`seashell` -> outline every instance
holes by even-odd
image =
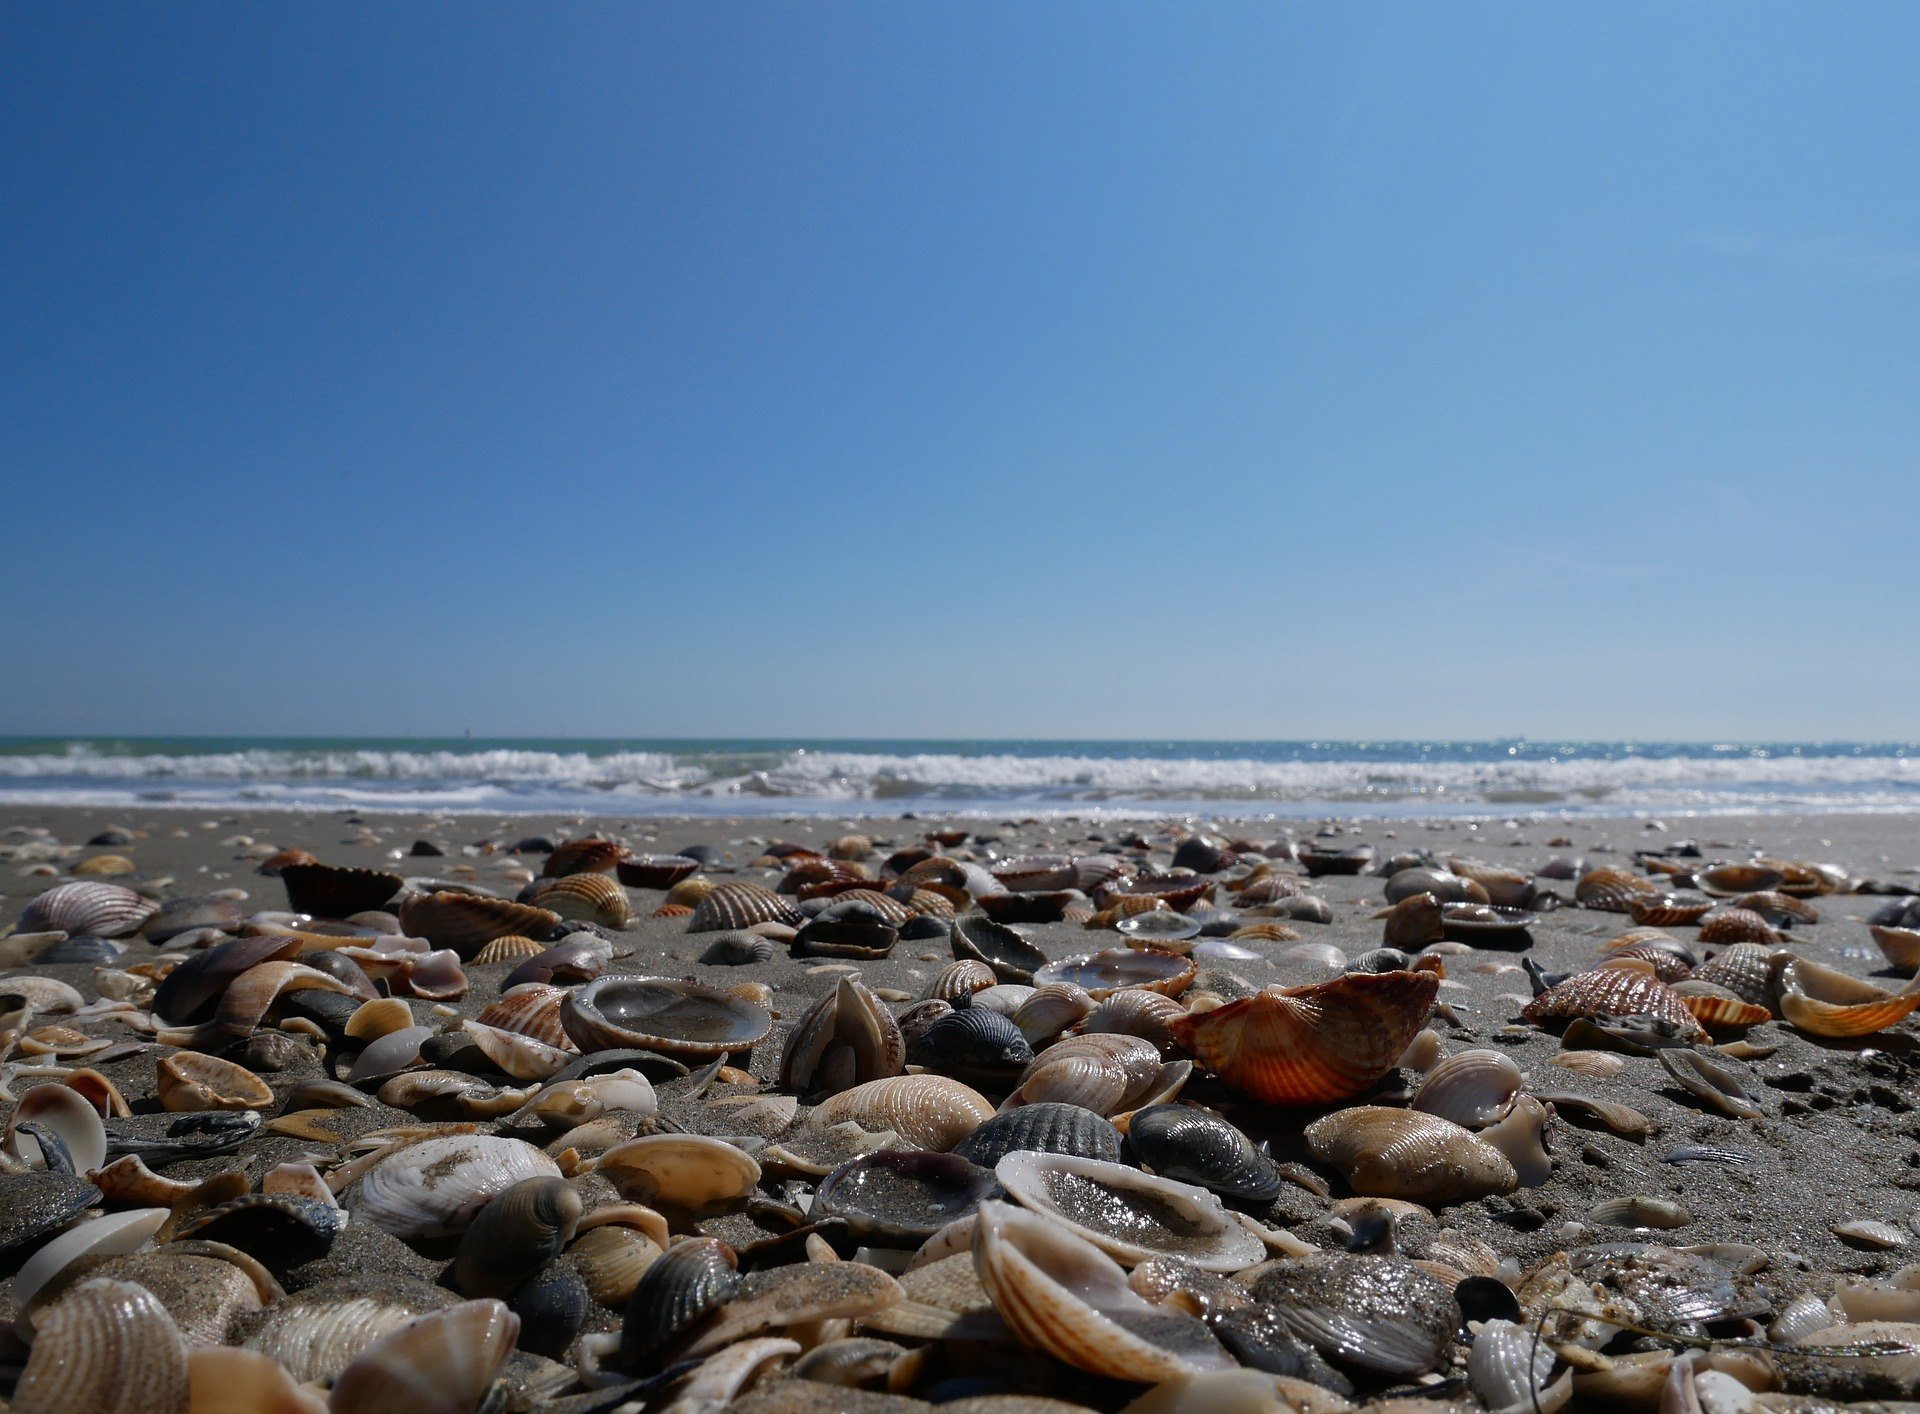
[[[891,919],[897,915],[875,905],[871,900],[879,899],[908,916],[912,916],[894,901],[869,893],[849,893],[839,897],[800,927],[793,941],[795,956],[832,956],[871,959],[889,956],[899,937],[898,927]]]
[[[1187,952],[1177,945],[1201,933],[1202,921],[1189,915],[1165,909],[1155,909],[1117,919],[1114,926],[1134,947],[1155,948],[1171,952]]]
[[[1389,876],[1384,887],[1384,898],[1389,905],[1395,906],[1424,894],[1430,896],[1435,903],[1456,902],[1490,903],[1492,897],[1482,888],[1450,870],[1424,865],[1414,865],[1396,871]]]
[[[1920,979],[1910,982],[1898,994],[1802,958],[1791,958],[1777,976],[1778,1008],[1781,1016],[1799,1030],[1820,1037],[1847,1038],[1873,1034],[1893,1025],[1920,1007]]]
[[[410,1027],[415,1024],[409,1004],[401,998],[385,997],[362,1003],[348,1019],[344,1031],[346,1038],[363,1042],[370,1042],[384,1035]]]
[[[1184,1105],[1158,1105],[1134,1112],[1127,1125],[1127,1145],[1147,1169],[1161,1177],[1198,1185],[1223,1196],[1259,1202],[1270,1200],[1280,1192],[1282,1181],[1278,1168],[1238,1129],[1213,1112]]]
[[[1844,1241],[1854,1246],[1882,1250],[1904,1247],[1910,1240],[1910,1233],[1883,1221],[1854,1219],[1834,1224],[1831,1230]]]
[[[274,1098],[271,1088],[257,1076],[240,1066],[211,1055],[181,1051],[158,1061],[158,1095],[163,1108],[172,1112],[261,1109],[271,1104]]]
[[[566,1179],[555,1177],[525,1179],[493,1198],[479,1213],[462,1238],[454,1259],[453,1286],[465,1297],[508,1296],[556,1258],[574,1238],[584,1208],[579,1194]]]
[[[261,860],[256,870],[259,874],[271,877],[279,877],[286,868],[293,865],[318,864],[318,860],[305,850],[291,848],[277,851],[267,856]]]
[[[621,883],[629,887],[666,890],[697,872],[700,866],[699,861],[688,856],[668,854],[643,854],[630,856],[616,862],[615,871]]]
[[[1065,890],[1079,887],[1076,861],[1069,856],[1054,854],[1024,856],[1003,861],[993,865],[989,872],[1006,889],[1013,892],[1035,892]]]
[[[691,917],[694,911],[691,905],[668,902],[655,909],[651,916],[655,918],[668,918]]]
[[[571,934],[521,962],[501,983],[503,991],[528,982],[537,982],[564,985],[590,981],[600,976],[612,958],[614,949],[611,943],[595,934],[583,931]]]
[[[1762,1112],[1731,1069],[1701,1050],[1668,1048],[1657,1053],[1660,1063],[1677,1084],[1718,1112],[1738,1118],[1759,1118]]]
[[[1358,1194],[1441,1205],[1512,1191],[1519,1182],[1513,1166],[1504,1155],[1459,1125],[1432,1115],[1377,1106],[1359,1106],[1332,1113],[1306,1127],[1304,1133],[1313,1158],[1339,1170]]]
[[[21,1414],[188,1414],[187,1346],[172,1318],[152,1291],[130,1282],[102,1278],[84,1282],[39,1316],[37,1333],[10,1407]]]
[[[1021,1341],[1079,1370],[1136,1383],[1157,1382],[1200,1371],[1233,1368],[1235,1364],[1198,1319],[1150,1304],[1129,1287],[1125,1272],[1099,1248],[1052,1221],[1007,1204],[982,1203],[972,1245],[974,1268],[993,1308]]]
[[[0,1151],[29,1167],[57,1174],[86,1174],[101,1168],[106,1164],[107,1140],[101,1114],[85,1096],[67,1084],[47,1083],[24,1090],[7,1121]],[[59,1191],[60,1185],[53,1185],[48,1191]]]
[[[1400,899],[1387,912],[1383,928],[1383,942],[1388,946],[1398,948],[1416,948],[1441,938],[1443,934],[1443,914],[1441,901],[1431,892],[1419,892]]]
[[[663,1250],[654,1237],[632,1226],[611,1223],[583,1231],[567,1250],[568,1258],[579,1271],[593,1300],[604,1307],[623,1309],[644,1273],[658,1260]],[[664,1237],[666,1230],[663,1222],[659,1232]]]
[[[1239,927],[1228,935],[1229,940],[1247,942],[1263,941],[1268,942],[1297,942],[1301,936],[1297,931],[1282,924],[1271,922],[1260,922]]]
[[[1746,1002],[1729,991],[1710,983],[1690,979],[1673,983],[1673,990],[1699,1022],[1709,1030],[1741,1029],[1761,1024],[1772,1019],[1772,1014],[1767,1008]]]
[[[15,1329],[24,1338],[32,1338],[31,1313],[37,1294],[71,1264],[86,1257],[119,1255],[141,1249],[170,1216],[168,1208],[137,1208],[90,1219],[64,1230],[33,1253],[13,1277],[11,1287],[16,1309]],[[41,1199],[39,1218],[44,1219],[49,1210],[44,1201],[50,1197],[62,1199],[57,1205],[63,1209],[74,1191],[63,1184],[56,1185],[38,1179],[34,1199]],[[18,1215],[9,1215],[9,1221],[18,1221]]]
[[[1520,1015],[1527,1021],[1540,1026],[1580,1019],[1599,1021],[1620,1018],[1649,1017],[1683,1037],[1704,1038],[1704,1033],[1682,1001],[1651,973],[1612,967],[1577,974],[1547,989],[1526,1006]]]
[[[1584,908],[1626,913],[1635,898],[1647,899],[1659,895],[1661,891],[1657,885],[1648,880],[1617,869],[1603,867],[1590,871],[1579,878],[1575,886],[1575,899]]]
[[[1450,857],[1447,861],[1448,868],[1457,876],[1479,886],[1489,896],[1484,900],[1474,900],[1505,909],[1528,909],[1533,904],[1537,891],[1533,876],[1523,871],[1472,859]]]
[[[1440,979],[1427,971],[1346,975],[1324,983],[1286,989],[1272,988],[1203,1013],[1170,1019],[1172,1038],[1229,1086],[1265,1104],[1325,1104],[1355,1096],[1386,1075],[1431,1014]]]
[[[955,901],[935,891],[924,889],[913,889],[906,901],[907,905],[916,917],[935,920],[951,925],[957,916]]]
[[[1111,993],[1088,1013],[1079,1028],[1083,1034],[1119,1034],[1139,1037],[1153,1043],[1163,1056],[1171,1055],[1175,1046],[1172,1025],[1174,1019],[1185,1014],[1181,1003],[1163,994],[1141,988],[1126,988]]]
[[[1778,890],[1749,892],[1732,900],[1732,907],[1752,911],[1765,921],[1778,927],[1789,927],[1797,923],[1811,926],[1819,922],[1819,912],[1803,899]]]
[[[530,1037],[550,1047],[571,1051],[577,1049],[561,1022],[560,1009],[566,993],[563,988],[541,983],[523,983],[503,990],[497,999],[482,1010],[475,1019],[479,1024]]]
[[[1278,901],[1302,893],[1304,885],[1300,879],[1291,876],[1268,873],[1249,881],[1235,891],[1239,903],[1244,906]]]
[[[837,1168],[818,1185],[809,1215],[816,1220],[828,1216],[846,1221],[852,1239],[887,1246],[916,1247],[949,1223],[972,1216],[983,1199],[999,1195],[999,1186],[992,1171],[951,1153],[882,1150],[855,1159]]]
[[[786,874],[775,890],[780,893],[807,896],[801,891],[816,890],[821,886],[866,882],[866,872],[863,866],[851,861],[837,861],[814,857],[802,857]]]
[[[1625,946],[1604,945],[1602,950],[1608,964],[1624,961],[1644,961],[1658,980],[1671,985],[1691,977],[1693,965],[1684,949],[1663,940],[1631,942],[1622,939],[1614,941]]]
[[[626,1068],[614,1071],[546,1085],[527,1108],[532,1116],[556,1128],[569,1130],[614,1112],[631,1114],[645,1120],[658,1112],[658,1101],[651,1082],[638,1070]]]
[[[1474,1338],[1467,1360],[1468,1383],[1492,1414],[1555,1414],[1572,1396],[1572,1369],[1565,1371],[1557,1382],[1551,1377],[1558,1358],[1553,1347],[1513,1321],[1495,1319],[1483,1323]]]
[[[713,1057],[750,1048],[770,1033],[772,1018],[766,1008],[720,989],[685,980],[609,974],[566,994],[560,1015],[565,1030],[583,1052],[623,1048],[638,1048],[682,1056]]]
[[[1450,903],[1442,906],[1442,935],[1447,940],[1475,947],[1521,949],[1531,946],[1530,922],[1532,915],[1522,910],[1472,903]]]
[[[1085,896],[1076,890],[1064,889],[1035,892],[1005,892],[982,895],[975,900],[977,906],[989,919],[1004,924],[1039,924],[1059,922],[1065,918],[1068,909],[1077,903],[1085,903]]]
[[[1037,988],[1025,985],[998,983],[973,994],[967,1001],[968,1008],[994,1012],[1010,1019],[1036,992]]]
[[[1100,1114],[1074,1104],[1041,1102],[1021,1106],[990,1118],[953,1146],[952,1152],[985,1168],[993,1168],[1003,1156],[1016,1150],[1072,1155],[1118,1164],[1123,1150],[1120,1132]]]
[[[80,881],[57,885],[30,901],[19,919],[18,930],[23,933],[58,931],[73,937],[121,938],[136,934],[157,911],[158,905],[121,886],[94,881]]]
[[[1501,1119],[1509,1110],[1526,1079],[1516,1063],[1504,1053],[1486,1049],[1470,1049],[1441,1059],[1427,1072],[1411,1098],[1412,1109],[1433,1114],[1470,1129],[1480,1129]]]
[[[5,979],[0,995],[13,999],[0,1003],[0,1011],[12,1011],[23,1007],[36,1015],[71,1014],[79,1011],[84,1004],[81,994],[69,984],[52,978],[28,976],[12,976]]]
[[[1627,900],[1627,910],[1634,923],[1659,927],[1693,925],[1707,915],[1716,905],[1710,901],[1689,902],[1681,897],[1657,894],[1636,896]]]
[[[1298,852],[1298,861],[1310,877],[1359,875],[1372,865],[1375,856],[1373,845],[1361,844],[1341,849],[1316,843],[1301,846]]]
[[[582,874],[612,875],[627,852],[626,847],[615,841],[594,837],[586,837],[561,843],[549,855],[541,871],[542,876],[548,878],[572,877]]]
[[[1077,1156],[1016,1151],[1001,1157],[994,1171],[1004,1189],[1023,1206],[1050,1217],[1126,1265],[1158,1257],[1175,1257],[1209,1271],[1238,1271],[1262,1259],[1266,1250],[1261,1240],[1227,1213],[1215,1195],[1202,1187],[1150,1175],[1125,1166]]]
[[[1512,1165],[1521,1187],[1539,1187],[1551,1178],[1551,1161],[1545,1146],[1545,1129],[1552,1115],[1536,1097],[1521,1093],[1516,1097],[1510,1110],[1503,1118],[1479,1131],[1477,1138],[1504,1155]]]
[[[995,985],[997,975],[986,963],[973,958],[959,958],[940,969],[921,994],[923,1000],[942,1000],[959,1007],[975,993]]]
[[[1754,944],[1737,944],[1719,953],[1694,971],[1694,979],[1723,988],[1749,1004],[1768,1006],[1773,997],[1775,977],[1792,956],[1783,950],[1776,951]]]
[[[1046,964],[1032,973],[1035,986],[1064,983],[1082,988],[1097,1001],[1122,988],[1141,988],[1176,997],[1190,984],[1197,967],[1191,959],[1164,952],[1118,949],[1077,956]]]
[[[426,1027],[413,1027],[381,1037],[363,1048],[347,1071],[347,1079],[356,1084],[394,1075],[420,1061],[420,1046],[434,1034]]]
[[[939,1073],[960,1075],[1010,1073],[1029,1065],[1034,1059],[1033,1049],[1014,1021],[993,1011],[978,1007],[969,1007],[944,1016],[918,1035],[907,1051],[908,1062]],[[1031,997],[1022,1009],[1032,1004]]]
[[[716,886],[698,900],[686,930],[691,933],[748,929],[760,923],[778,923],[797,928],[806,922],[804,915],[772,890],[753,882],[738,881]]]
[[[672,1247],[646,1270],[627,1304],[618,1347],[618,1365],[627,1370],[646,1369],[680,1338],[735,1297],[741,1285],[734,1251],[718,1239],[700,1237]]]
[[[954,1008],[945,1001],[936,999],[914,1003],[901,1011],[895,1019],[904,1040],[909,1043],[943,1017],[952,1013]]]
[[[993,1116],[993,1107],[984,1097],[958,1080],[936,1075],[905,1075],[870,1081],[829,1097],[809,1116],[808,1125],[819,1128],[850,1122],[869,1132],[893,1131],[910,1147],[945,1152]]]
[[[787,1038],[778,1072],[781,1087],[803,1093],[842,1091],[872,1080],[901,1074],[909,1047],[892,1015],[862,983],[850,977],[841,979],[833,991],[809,1009]]]
[[[400,908],[399,921],[406,934],[426,939],[434,948],[450,948],[464,960],[471,960],[488,942],[509,935],[544,937],[561,921],[560,915],[547,909],[491,897],[443,891],[410,897]]]
[[[1417,1034],[1396,1062],[1394,1068],[1412,1070],[1422,1075],[1433,1069],[1445,1055],[1445,1042],[1437,1032],[1427,1029]]]
[[[1743,894],[1773,889],[1784,881],[1785,875],[1781,870],[1757,863],[1718,863],[1694,872],[1695,881],[1702,891],[1716,898],[1729,898]]]
[[[330,866],[317,863],[295,863],[282,866],[279,876],[287,892],[289,909],[318,918],[343,919],[360,912],[382,909],[406,884],[400,876],[376,870]]]
[[[1451,1350],[1460,1314],[1449,1287],[1411,1262],[1384,1256],[1325,1253],[1276,1261],[1252,1283],[1251,1296],[1276,1312],[1291,1332],[1330,1360],[1378,1375],[1405,1377],[1425,1373],[1444,1364]]]
[[[777,950],[773,940],[756,933],[741,931],[722,933],[709,944],[698,960],[709,965],[743,966],[767,962],[773,959]]]
[[[616,929],[625,928],[631,917],[631,905],[619,883],[608,874],[579,872],[536,884],[526,896],[526,902],[554,913],[562,920],[585,921]]]
[[[967,915],[956,918],[951,933],[951,948],[955,959],[979,961],[989,967],[1001,982],[1024,983],[1031,981],[1035,972],[1048,965],[1046,955],[1013,928],[979,915]]]
[[[464,1301],[418,1317],[378,1338],[351,1361],[333,1385],[328,1407],[331,1414],[474,1414],[513,1351],[521,1329],[521,1320],[498,1299]]]
[[[1752,943],[1766,945],[1778,945],[1782,940],[1780,933],[1758,914],[1738,907],[1725,907],[1708,916],[1701,922],[1698,938],[1704,944]]]
[[[1040,1059],[1023,1076],[1006,1104],[1016,1108],[1038,1103],[1067,1105],[1105,1115],[1125,1109],[1124,1099],[1128,1090],[1128,1077],[1120,1065],[1106,1057],[1076,1054]]]
[[[696,874],[680,881],[667,889],[665,905],[695,907],[718,887],[711,879]]]
[[[1869,931],[1875,943],[1891,966],[1909,974],[1920,969],[1920,930],[1902,927],[1871,925]]]
[[[310,1391],[302,1390],[280,1363],[256,1351],[213,1344],[193,1343],[187,1354],[189,1408],[192,1414],[307,1414],[327,1414],[325,1400]]]
[[[593,1171],[606,1175],[625,1198],[638,1202],[696,1213],[727,1210],[751,1193],[760,1179],[760,1166],[750,1155],[723,1140],[695,1134],[657,1134],[634,1139],[613,1146],[592,1163]]]
[[[487,1202],[525,1178],[558,1176],[560,1170],[546,1154],[521,1140],[485,1135],[465,1134],[430,1138],[392,1152],[372,1166],[358,1182],[351,1209],[391,1235],[407,1240],[456,1235],[464,1231]]]
[[[262,1264],[283,1274],[292,1268],[325,1257],[348,1219],[330,1196],[326,1200],[288,1193],[243,1193],[235,1199],[198,1208],[176,1222],[173,1242],[199,1241],[221,1243],[257,1258]]]
[[[238,932],[245,921],[245,915],[237,903],[226,899],[207,897],[189,897],[170,900],[162,904],[143,925],[142,933],[149,942],[160,945],[198,930],[209,929],[224,933]]]
[[[382,1283],[376,1292],[364,1292],[348,1284],[336,1283],[308,1289],[268,1305],[246,1339],[245,1347],[276,1361],[296,1380],[327,1383],[337,1378],[355,1357],[383,1336],[411,1322],[421,1314],[453,1304],[453,1298],[442,1288],[400,1283]]]
[[[575,1060],[574,1052],[548,1045],[532,1037],[471,1021],[461,1023],[459,1033],[490,1062],[512,1078],[523,1081],[544,1081],[559,1073]]]
[[[1569,1092],[1542,1090],[1534,1092],[1533,1098],[1550,1105],[1563,1117],[1593,1121],[1614,1134],[1638,1141],[1654,1133],[1655,1125],[1648,1117],[1624,1104]],[[1616,1054],[1600,1052],[1575,1052],[1568,1055],[1584,1055],[1620,1060]]]
[[[1604,1201],[1587,1213],[1588,1220],[1605,1225],[1644,1228],[1671,1229],[1687,1225],[1693,1221],[1692,1216],[1684,1206],[1674,1200],[1643,1195],[1626,1195]]]
[[[854,888],[841,891],[832,896],[832,902],[812,916],[815,921],[843,907],[856,905],[871,912],[882,922],[898,929],[916,916],[915,910],[902,900],[870,888]]]
[[[152,1004],[155,1015],[171,1025],[185,1025],[212,1017],[224,992],[242,975],[263,962],[290,960],[301,951],[298,938],[264,936],[238,938],[192,954],[168,973],[155,992]]]

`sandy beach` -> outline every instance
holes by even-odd
[[[1920,1229],[1920,1050],[1913,1021],[1855,1041],[1820,1041],[1776,1020],[1745,1033],[1766,1055],[1735,1064],[1762,1113],[1749,1121],[1706,1112],[1649,1057],[1628,1057],[1618,1074],[1604,1079],[1550,1066],[1561,1041],[1517,1020],[1531,988],[1512,950],[1472,950],[1445,956],[1444,1012],[1431,1023],[1450,1051],[1487,1046],[1511,1056],[1536,1087],[1628,1104],[1653,1123],[1650,1136],[1625,1138],[1564,1107],[1547,1131],[1553,1174],[1543,1185],[1448,1206],[1442,1221],[1525,1269],[1559,1250],[1628,1238],[1690,1244],[1751,1244],[1768,1254],[1759,1281],[1775,1309],[1805,1289],[1826,1294],[1840,1280],[1885,1278],[1911,1260],[1911,1247],[1870,1248],[1835,1235],[1836,1224],[1868,1218],[1892,1225],[1908,1243]],[[7,847],[0,925],[13,925],[35,895],[96,856],[122,855],[134,869],[111,880],[165,898],[244,890],[243,910],[284,910],[284,885],[257,872],[265,849],[304,849],[326,863],[385,869],[414,880],[448,880],[512,894],[544,856],[512,851],[522,841],[604,836],[642,853],[711,846],[710,878],[778,883],[780,871],[754,865],[774,840],[817,849],[856,829],[873,839],[875,865],[894,849],[922,843],[939,822],[927,819],[664,820],[17,807],[0,814],[0,844]],[[1920,887],[1920,832],[1911,816],[1754,816],[1664,820],[1376,822],[1338,825],[1335,843],[1372,845],[1380,858],[1415,849],[1532,871],[1556,857],[1632,869],[1634,852],[1694,841],[1705,860],[1768,857],[1836,864],[1874,887]],[[771,987],[775,1031],[752,1055],[755,1077],[773,1079],[785,1031],[851,967],[835,959],[792,959],[783,946],[765,963],[722,967],[698,961],[710,938],[687,933],[685,918],[653,918],[663,893],[629,888],[634,917],[608,970]],[[983,862],[1029,853],[1095,854],[1136,832],[1165,840],[1164,822],[1058,818],[965,823],[971,837],[949,853]],[[1888,986],[1899,986],[1861,921],[1889,899],[1876,893],[1833,893],[1812,900],[1820,919],[1787,935],[1795,954]],[[329,1279],[437,1281],[444,1258],[419,1252],[364,1223],[353,1223],[325,1260],[292,1275],[288,1287]],[[1570,905],[1531,916],[1531,959],[1549,972],[1575,972],[1596,962],[1598,945],[1631,926],[1623,916],[1571,906],[1572,883],[1540,880]],[[354,1112],[337,1145],[270,1133],[233,1156],[182,1162],[166,1172],[188,1178],[240,1168],[254,1183],[277,1162],[339,1163],[352,1135],[409,1117],[379,1106]],[[1313,879],[1332,921],[1291,924],[1307,940],[1357,955],[1380,944],[1383,879],[1370,875]],[[1306,1160],[1300,1129],[1311,1112],[1253,1105],[1209,1077],[1196,1076],[1184,1098],[1215,1106],[1284,1162]],[[951,956],[943,943],[901,941],[889,957],[850,965],[881,996],[915,998]],[[1293,1184],[1262,1215],[1316,1246],[1341,1247],[1329,1200]],[[1674,1201],[1686,1215],[1680,1227],[1657,1235],[1594,1221],[1596,1207],[1627,1195]],[[1052,960],[1120,944],[1119,935],[1065,922],[1022,928]],[[100,1068],[139,1110],[152,1108],[155,1054],[150,1043]],[[472,988],[433,1024],[475,1014],[494,998],[511,964],[468,964]],[[734,1212],[702,1227],[739,1245],[785,1230],[777,1223]],[[1269,955],[1229,965],[1247,989],[1302,980]],[[90,1002],[97,994],[94,966],[67,963],[14,969],[71,983]],[[1219,837],[1276,838],[1273,822],[1203,821]],[[279,1102],[317,1071],[310,1065],[264,1075]],[[1121,1385],[1078,1395],[1097,1407],[1119,1407],[1128,1393]],[[521,1402],[539,1404],[555,1375],[527,1374]],[[163,956],[135,939],[119,966]],[[587,1329],[614,1330],[617,1314],[596,1307]],[[109,829],[126,844],[87,846]],[[1336,1199],[1348,1190],[1321,1165]],[[145,1039],[108,1023],[100,1034]],[[1285,944],[1254,943],[1263,954],[1279,954]],[[1166,846],[1145,857],[1165,866]]]

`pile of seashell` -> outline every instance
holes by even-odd
[[[565,840],[510,890],[322,862],[302,850],[257,851],[287,906],[109,882],[133,867],[82,866],[32,899],[1,941],[0,1240],[10,1318],[0,1379],[13,1411],[464,1413],[485,1409],[1074,1411],[1335,1410],[1418,1399],[1538,1414],[1563,1408],[1780,1410],[1920,1397],[1920,1269],[1821,1280],[1760,1245],[1677,1242],[1687,1209],[1662,1193],[1617,1193],[1538,1241],[1488,1239],[1585,1132],[1644,1140],[1654,1121],[1589,1084],[1627,1069],[1737,1130],[1772,1113],[1752,1068],[1779,1032],[1847,1048],[1920,1009],[1920,980],[1883,986],[1795,949],[1790,931],[1819,922],[1814,899],[1863,887],[1835,866],[1647,851],[1633,869],[1556,859],[1535,873],[1454,856],[1382,852],[1332,828],[1305,842],[1227,840],[1171,826],[1083,853],[1007,853],[954,827],[898,850],[852,834],[818,850],[781,844],[735,867],[712,851],[645,855],[610,837]],[[1605,921],[1585,966],[1557,975],[1531,957],[1532,933],[1560,908]],[[1497,1025],[1477,1026],[1453,1004],[1449,971],[1473,968],[1531,983]],[[1379,943],[1356,952],[1302,936],[1335,914],[1322,880],[1369,894]],[[1875,913],[1870,936],[1894,969],[1920,968],[1920,898]],[[635,965],[644,946],[685,937],[687,959],[741,980],[697,980]],[[1896,1250],[1908,1232],[1865,1216],[1833,1228],[1854,1250]],[[1557,1035],[1550,1079],[1526,1073],[1504,1044]],[[1668,1162],[1738,1163],[1735,1148],[1693,1145]],[[1075,928],[1114,945],[1062,949]]]

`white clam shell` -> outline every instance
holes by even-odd
[[[429,1139],[389,1154],[370,1169],[358,1184],[350,1207],[393,1236],[411,1240],[459,1234],[492,1198],[526,1178],[559,1176],[559,1169],[550,1157],[524,1141],[485,1135],[455,1135]]]
[[[1552,1345],[1531,1330],[1506,1320],[1490,1320],[1481,1327],[1468,1355],[1468,1378],[1472,1387],[1493,1414],[1551,1414],[1564,1405],[1573,1393],[1570,1370],[1558,1382],[1550,1379],[1557,1358]]]
[[[1441,1117],[1475,1130],[1494,1123],[1505,1115],[1526,1079],[1521,1069],[1507,1054],[1489,1049],[1472,1049],[1441,1058],[1428,1070],[1412,1096],[1411,1108]]]

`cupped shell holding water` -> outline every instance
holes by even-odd
[[[721,989],[678,979],[613,974],[569,991],[561,1006],[561,1025],[583,1052],[635,1048],[693,1057],[711,1057],[748,1049],[768,1035],[773,1020],[765,1007]]]
[[[916,1247],[947,1224],[973,1215],[980,1202],[1001,1192],[993,1171],[952,1153],[882,1150],[845,1163],[819,1183],[810,1216],[843,1218],[855,1240],[891,1246]]]
[[[358,1182],[349,1204],[353,1211],[395,1237],[413,1240],[460,1234],[492,1199],[524,1179],[560,1175],[555,1162],[539,1149],[520,1140],[489,1135],[467,1134],[430,1138],[395,1151],[376,1163]]]
[[[158,905],[126,887],[95,881],[78,881],[55,886],[30,901],[20,920],[19,932],[62,931],[74,937],[122,938],[138,932],[157,911]]]
[[[273,1091],[262,1079],[244,1067],[215,1056],[181,1050],[157,1062],[158,1095],[164,1109],[174,1112],[259,1109],[272,1104]]]
[[[1081,988],[1097,1002],[1124,988],[1138,988],[1177,997],[1189,985],[1197,969],[1191,958],[1154,950],[1116,949],[1068,958],[1047,964],[1032,973],[1034,985],[1068,984]]]
[[[1206,1270],[1231,1272],[1253,1265],[1266,1254],[1263,1241],[1231,1216],[1212,1192],[1197,1186],[1151,1175],[1124,1165],[1066,1155],[1015,1151],[999,1159],[994,1172],[1009,1195],[1030,1210],[1052,1217],[1126,1266],[1158,1257],[1178,1258]]]
[[[1508,1157],[1461,1126],[1434,1115],[1379,1106],[1358,1106],[1334,1112],[1308,1125],[1304,1133],[1313,1158],[1340,1172],[1357,1194],[1441,1205],[1512,1191],[1518,1184],[1518,1175]]]
[[[1168,1025],[1175,1041],[1228,1085],[1265,1104],[1325,1104],[1353,1097],[1386,1075],[1430,1016],[1440,981],[1432,972],[1349,974],[1328,982],[1293,988],[1272,988],[1213,1009],[1172,1019]]]

